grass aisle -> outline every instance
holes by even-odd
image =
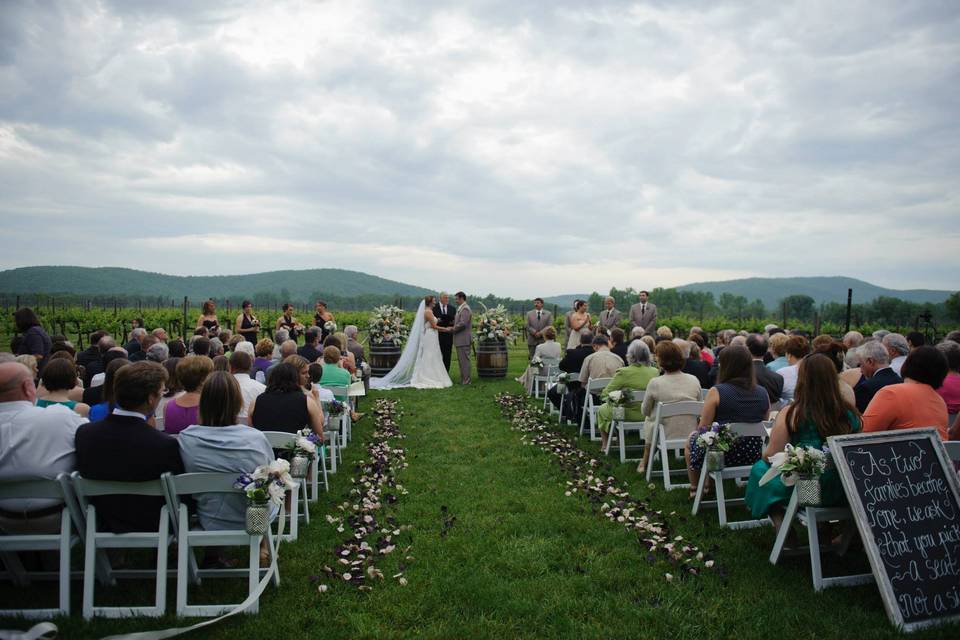
[[[674,531],[704,548],[716,546],[715,555],[727,571],[679,583],[664,581],[665,564],[648,564],[646,548],[632,534],[595,513],[583,496],[564,497],[566,478],[547,453],[520,443],[521,437],[499,413],[494,394],[520,391],[512,378],[518,375],[526,354],[514,349],[507,381],[475,381],[472,386],[436,391],[401,390],[383,394],[399,399],[399,425],[406,438],[395,442],[406,449],[409,467],[399,475],[408,492],[389,511],[401,525],[413,525],[412,531],[401,535],[401,550],[412,536],[411,562],[406,562],[407,587],[391,579],[404,555],[396,552],[378,564],[387,578],[367,593],[340,582],[321,595],[310,579],[325,564],[334,566],[333,548],[344,536],[323,518],[348,497],[352,463],[360,458],[373,423],[369,417],[357,426],[355,443],[344,453],[344,467],[334,479],[334,491],[312,508],[314,520],[297,543],[283,546],[281,557],[282,586],[264,596],[259,616],[242,616],[191,637],[231,639],[259,637],[392,638],[620,638],[785,637],[807,638],[856,637],[894,638],[874,585],[813,593],[807,557],[791,559],[777,568],[766,562],[774,536],[771,530],[719,531],[713,512],[692,519],[684,492],[655,492],[649,499],[668,514]],[[77,638],[176,625],[176,619],[99,621],[87,625],[76,618],[61,622],[62,637]],[[631,465],[615,466],[614,475],[628,481],[633,494],[646,498],[650,493]],[[920,638],[957,638],[957,625],[914,634]],[[596,453],[596,445],[580,443]]]

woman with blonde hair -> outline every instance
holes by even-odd
[[[196,328],[205,328],[207,331],[207,337],[213,338],[219,334],[220,328],[219,322],[217,317],[215,304],[211,298],[203,303],[201,313],[197,321]]]

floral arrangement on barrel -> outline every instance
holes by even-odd
[[[612,419],[620,421],[624,420],[625,416],[625,407],[630,401],[632,397],[630,393],[624,390],[613,390],[608,394],[606,403],[611,405],[612,409]]]
[[[710,427],[699,427],[696,444],[706,449],[705,460],[705,470],[711,471],[723,468],[723,453],[729,450],[739,437],[737,433],[731,429],[728,424],[721,424],[714,422]]]
[[[777,453],[770,457],[770,468],[759,481],[760,486],[764,485],[779,475],[783,484],[788,487],[795,485],[798,497],[798,501],[801,506],[815,506],[821,502],[820,477],[824,472],[831,461],[829,449],[825,446],[821,449],[813,447],[795,447],[791,444],[787,444],[784,451]]]
[[[477,327],[477,336],[480,341],[491,340],[504,340],[511,333],[513,326],[506,309],[502,304],[490,309],[481,304],[483,311],[479,316],[479,323]]]
[[[371,344],[380,344],[388,342],[401,345],[406,341],[408,330],[404,323],[403,310],[393,305],[383,305],[375,307],[368,320],[368,332]]]

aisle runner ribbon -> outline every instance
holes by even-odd
[[[160,630],[114,635],[102,638],[101,640],[162,640],[186,634],[199,629],[211,626],[247,610],[262,596],[277,570],[279,555],[279,550],[284,530],[285,508],[282,503],[278,514],[279,522],[273,561],[268,571],[260,581],[254,593],[250,595],[234,609],[219,617],[201,622],[188,627],[179,627]],[[53,623],[45,622],[39,624],[24,632],[7,630],[0,630],[0,640],[52,640],[58,636],[58,628]],[[298,499],[297,492],[292,492],[292,499]]]

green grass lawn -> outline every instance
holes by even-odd
[[[789,559],[775,567],[767,559],[773,540],[772,528],[737,531],[719,530],[714,511],[692,518],[685,491],[649,490],[630,464],[612,466],[611,474],[629,482],[631,491],[661,509],[675,532],[712,551],[725,570],[670,584],[664,578],[665,566],[647,562],[647,551],[634,534],[606,520],[581,494],[564,497],[566,477],[548,454],[520,443],[522,434],[512,431],[493,400],[496,393],[521,391],[513,379],[522,371],[526,350],[514,349],[509,378],[438,391],[399,390],[385,394],[400,400],[400,425],[407,438],[395,442],[406,449],[409,466],[399,477],[409,492],[390,508],[390,514],[414,529],[400,536],[414,560],[406,562],[407,587],[390,578],[404,557],[394,553],[379,565],[388,578],[365,593],[348,584],[333,582],[325,594],[310,579],[335,562],[333,550],[343,536],[323,519],[349,496],[352,462],[361,457],[373,423],[369,417],[356,426],[354,444],[344,452],[344,467],[333,479],[333,491],[312,508],[314,519],[297,543],[281,547],[281,587],[267,591],[258,616],[239,616],[196,635],[205,638],[271,637],[388,638],[411,637],[528,638],[745,637],[894,637],[875,585],[813,592],[807,557]],[[119,632],[164,628],[178,623],[172,615],[159,620],[100,620],[85,624],[79,617],[79,583],[75,583],[77,616],[57,622],[64,638],[91,638]],[[960,632],[958,625],[915,633],[919,638],[957,638]],[[207,585],[209,597],[237,596],[239,590]],[[863,557],[845,560],[844,568],[866,567]],[[0,620],[1,628],[25,628],[23,621]],[[18,596],[5,584],[0,593],[5,603]],[[51,594],[47,587],[36,587],[31,594]],[[596,453],[596,444],[580,441],[582,447]],[[453,380],[460,379],[454,363]]]

